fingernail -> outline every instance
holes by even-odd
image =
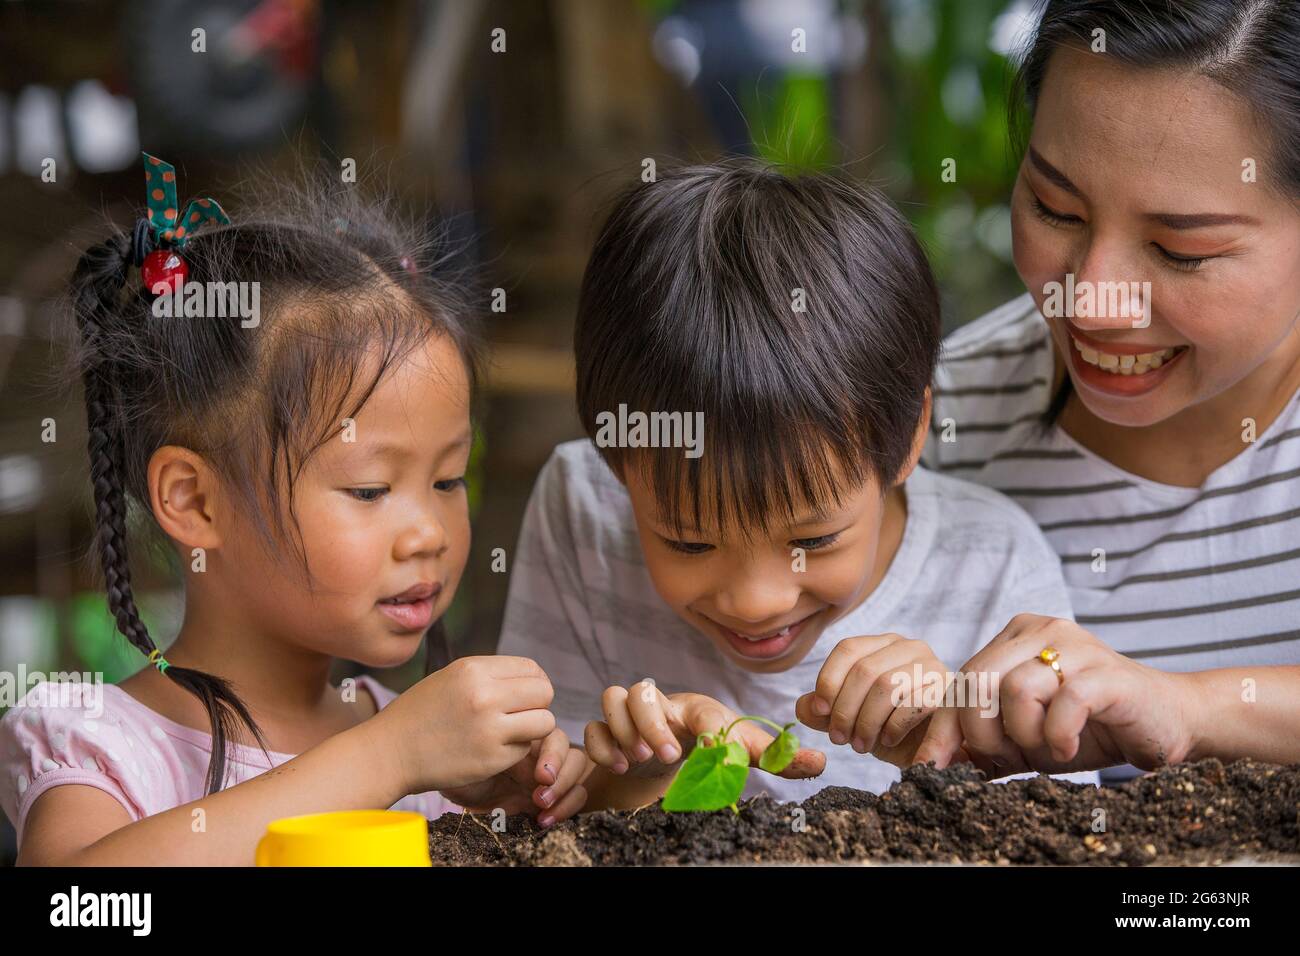
[[[625,773],[628,769],[628,765],[625,760],[620,759],[614,762],[612,769],[614,773],[620,775]]]
[[[667,763],[674,763],[680,758],[680,751],[675,745],[665,744],[660,748],[659,755],[662,762]]]
[[[838,745],[842,745],[846,743],[848,739],[844,733],[838,730],[834,730],[830,732],[830,738],[833,744]]]
[[[814,714],[822,716],[828,715],[831,711],[831,704],[819,697],[815,697],[812,702],[812,709]]]
[[[645,742],[639,742],[634,751],[634,755],[638,761],[645,761],[654,755],[654,751]]]
[[[860,753],[866,753],[865,743],[861,738],[855,737],[852,742],[852,746],[854,750]]]
[[[543,828],[547,828],[553,825],[555,821],[554,817],[548,814],[540,817],[538,820],[539,825]]]
[[[549,788],[542,790],[538,796],[544,806],[548,807],[553,803],[554,799],[553,791]]]

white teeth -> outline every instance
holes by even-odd
[[[741,637],[751,642],[757,642],[788,634],[791,629],[792,625],[784,628],[779,631],[768,634],[757,636],[736,633]]]
[[[1115,374],[1126,376],[1139,375],[1160,367],[1177,353],[1177,349],[1167,348],[1154,352],[1135,354],[1115,354],[1103,352],[1093,348],[1072,337],[1072,341],[1080,356],[1086,363]]]

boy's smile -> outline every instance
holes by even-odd
[[[800,520],[782,527],[749,528],[747,537],[734,528],[722,534],[712,530],[682,530],[677,538],[660,520],[653,493],[635,467],[625,477],[647,569],[658,594],[676,613],[708,638],[736,666],[752,672],[778,672],[790,669],[807,655],[827,626],[859,606],[879,584],[900,543],[906,520],[906,504],[901,485],[910,467],[884,495],[873,477],[856,490],[841,491],[839,503],[810,521]]]

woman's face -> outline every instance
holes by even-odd
[[[1029,149],[1021,165],[1011,204],[1016,268],[1047,320],[1080,399],[1095,416],[1118,426],[1153,425],[1227,391],[1258,372],[1280,380],[1300,357],[1300,205],[1281,196],[1273,184],[1269,144],[1243,100],[1209,80],[1184,71],[1135,70],[1103,56],[1062,49],[1052,56],[1038,100]],[[1243,406],[1239,419],[1255,412]]]

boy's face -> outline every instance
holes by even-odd
[[[628,467],[624,478],[631,502],[648,571],[659,595],[677,614],[697,629],[739,668],[756,673],[786,671],[804,658],[827,626],[857,606],[874,588],[897,547],[891,531],[901,532],[903,517],[901,488],[885,495],[874,477],[856,489],[841,489],[839,505],[829,501],[823,514],[810,507],[801,508],[793,523],[776,522],[784,527],[749,529],[748,540],[735,529],[687,528],[675,534],[659,514],[651,488],[636,468]]]

